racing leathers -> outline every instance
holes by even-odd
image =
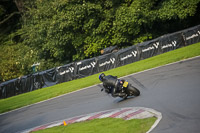
[[[108,75],[109,76],[104,76],[102,80],[104,88],[105,88],[105,92],[110,93],[112,93],[110,94],[114,97],[120,96],[118,97],[125,97],[127,96],[126,93],[120,92],[121,88],[120,90],[119,83],[119,81],[116,76]]]

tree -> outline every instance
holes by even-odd
[[[16,76],[31,73],[30,66],[36,62],[41,62],[40,70],[43,70],[76,61],[100,55],[100,50],[110,46],[117,45],[121,48],[125,47],[158,37],[158,36],[193,26],[199,24],[198,20],[200,19],[200,0],[86,0],[32,0],[3,0],[4,4],[0,6],[0,18],[1,40],[1,46],[8,51],[6,53],[0,49],[0,55],[6,57],[2,57],[3,61],[0,63],[6,65],[6,59],[8,57],[9,71],[3,70],[3,73],[12,73],[10,70],[15,71]],[[9,62],[18,62],[19,62],[16,66]],[[12,11],[8,10],[8,6],[12,8]],[[13,53],[12,59],[9,53]],[[22,69],[19,71],[13,68]],[[10,77],[2,79],[9,79]],[[26,68],[21,66],[27,66]]]

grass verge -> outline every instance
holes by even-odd
[[[92,75],[85,78],[74,80],[72,81],[59,84],[49,87],[22,94],[5,99],[1,99],[0,102],[0,113],[6,112],[15,109],[28,105],[35,103],[55,97],[64,94],[86,87],[96,84],[100,83],[99,79],[98,81],[98,75],[100,74],[94,74],[96,75]],[[137,72],[156,67],[164,65],[170,63],[178,61],[189,58],[200,55],[200,43],[196,43],[198,44],[195,44],[172,51],[159,55],[143,60],[127,65],[110,70],[105,72],[105,74],[110,74],[115,75],[119,77],[123,76]]]
[[[35,133],[76,133],[104,133],[102,132],[111,133],[133,133],[131,132],[138,133],[144,133],[148,131],[156,120],[155,116],[150,118],[144,119],[139,119],[125,120],[117,118],[112,118],[96,119],[89,121],[82,122],[78,123],[70,124],[66,126],[60,126],[38,131],[34,132]]]

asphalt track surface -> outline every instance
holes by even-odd
[[[123,78],[127,80],[141,91],[141,95],[137,97],[130,98],[126,100],[122,100],[121,98],[114,98],[104,93],[100,92],[101,85],[90,87],[77,92],[59,97],[48,101],[33,105],[14,111],[4,114],[0,115],[0,133],[10,133],[17,132],[55,121],[73,117],[76,116],[106,110],[121,108],[126,107],[145,107],[154,109],[162,113],[163,118],[158,125],[151,133],[200,133],[200,61],[200,56],[186,61],[183,61],[173,64],[146,71],[141,73],[131,75]]]

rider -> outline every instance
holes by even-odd
[[[105,89],[105,92],[109,93],[107,94],[111,93],[113,97],[117,97],[117,96],[125,98],[126,96],[127,98],[127,94],[122,92],[120,92],[120,86],[119,88],[120,81],[122,85],[122,81],[117,79],[117,76],[113,76],[111,75],[105,76],[105,74],[103,73],[99,75],[99,80],[103,82],[103,85]]]

